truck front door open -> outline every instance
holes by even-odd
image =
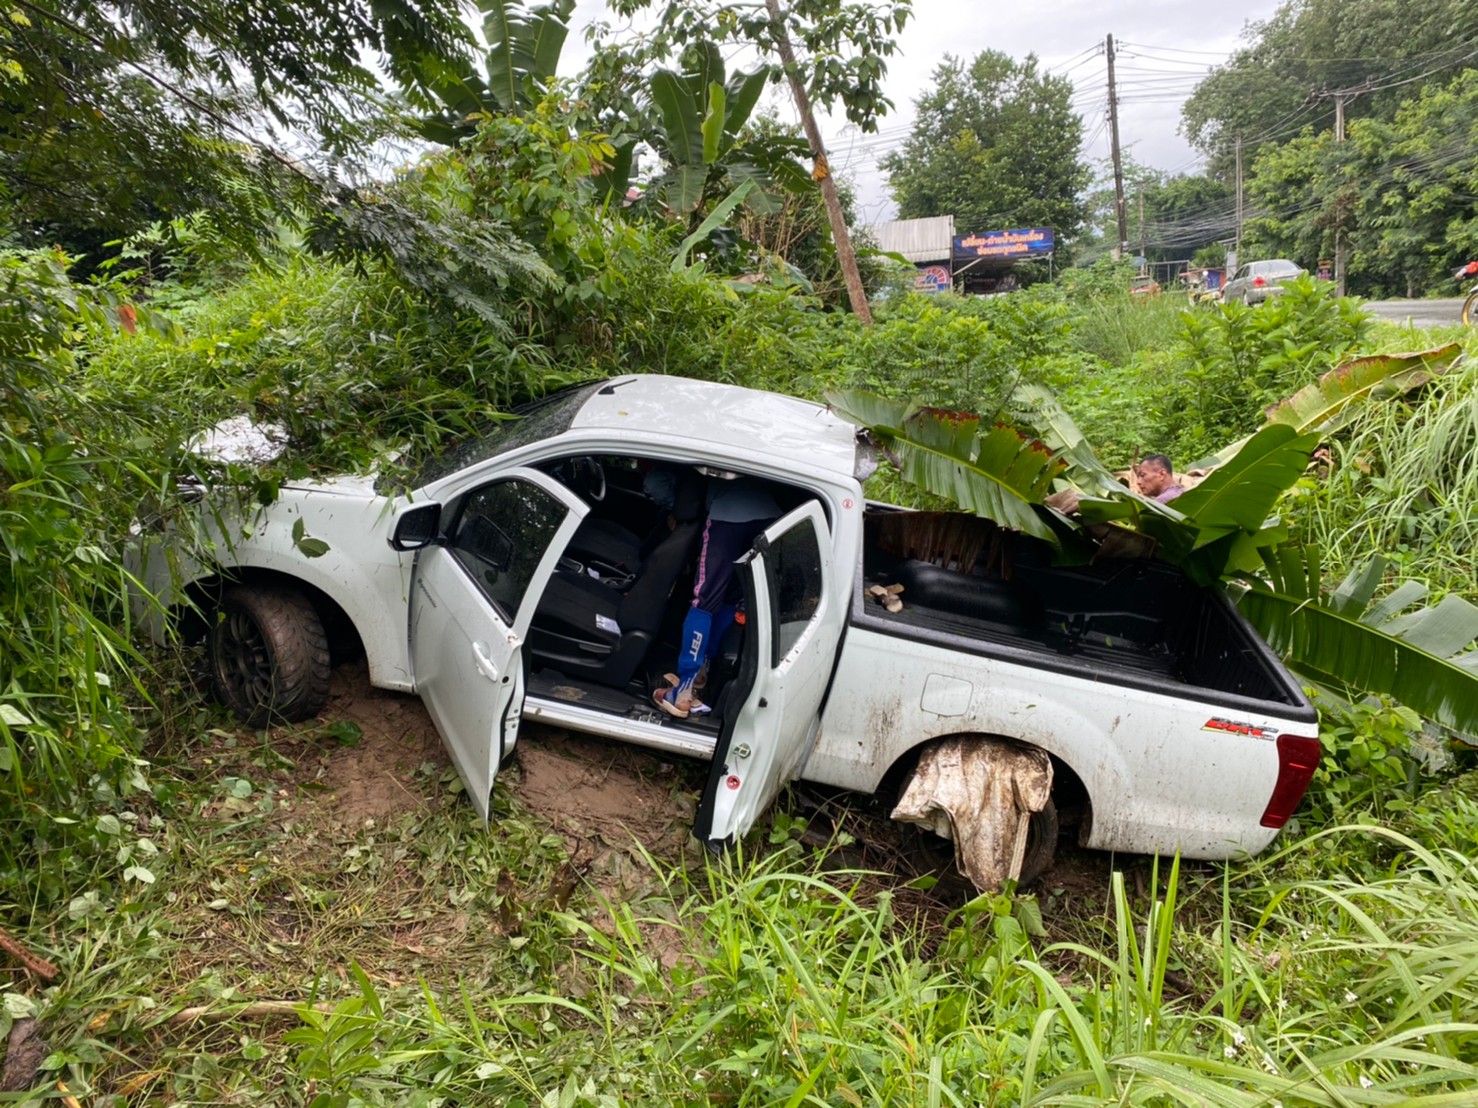
[[[410,591],[410,646],[416,685],[481,817],[488,819],[491,789],[504,752],[513,746],[523,706],[522,644],[546,584],[586,510],[583,503],[550,476],[521,468],[478,487],[461,496],[443,536],[419,552]]]

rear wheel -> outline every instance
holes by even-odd
[[[1466,325],[1473,325],[1478,319],[1478,288],[1475,288],[1467,297],[1463,305],[1461,313],[1461,320]]]
[[[1031,814],[1027,834],[1027,841],[1018,886],[1025,887],[1036,882],[1054,863],[1060,828],[1059,818],[1054,801],[1049,797],[1042,810]]]
[[[294,590],[240,586],[227,590],[220,601],[217,619],[210,632],[209,647],[213,684],[217,698],[247,725],[258,727],[279,722],[296,722],[316,716],[328,700],[330,661],[327,637],[317,612],[302,594]]]

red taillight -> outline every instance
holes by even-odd
[[[1262,276],[1254,278],[1253,283],[1254,287],[1264,287],[1267,282]]]
[[[1262,827],[1281,828],[1290,817],[1305,793],[1318,766],[1321,750],[1319,739],[1283,734],[1276,741],[1279,763],[1278,777],[1271,797],[1260,820]]]

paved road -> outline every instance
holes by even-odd
[[[1423,328],[1460,323],[1462,299],[1447,299],[1393,300],[1367,302],[1366,306],[1376,318],[1401,323],[1409,322],[1416,327]]]

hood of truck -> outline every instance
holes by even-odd
[[[267,465],[280,459],[286,451],[289,441],[289,431],[280,424],[255,422],[246,414],[229,418],[200,433],[190,444],[190,452],[209,460],[227,464],[254,466]],[[305,479],[286,482],[283,487],[299,491],[366,498],[376,497],[374,472],[366,474],[340,474],[325,478]]]

